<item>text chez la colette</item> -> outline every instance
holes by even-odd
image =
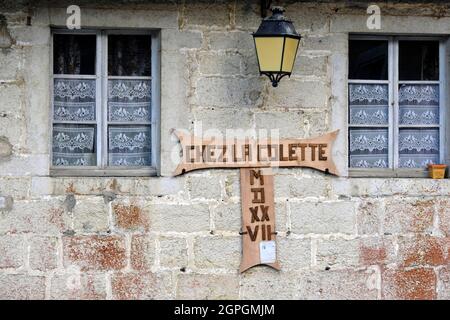
[[[198,144],[185,146],[185,151],[184,155],[187,163],[212,163],[216,162],[233,163],[251,162],[255,161],[259,162],[290,161],[327,161],[328,144],[312,143],[296,143],[274,144],[258,144],[232,144],[216,145],[212,144],[200,145]],[[256,154],[256,158],[252,157]]]

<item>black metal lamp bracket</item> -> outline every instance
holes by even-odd
[[[260,5],[261,3],[261,16],[262,18],[266,18],[267,16],[267,12],[270,8],[272,3],[272,0],[261,0]]]

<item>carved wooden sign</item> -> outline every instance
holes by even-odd
[[[280,266],[277,259],[275,223],[273,177],[272,170],[267,168],[262,169],[250,168],[242,168],[240,171],[241,187],[242,217],[243,252],[240,269],[241,273],[256,265],[266,264],[280,271]]]
[[[308,167],[333,174],[337,174],[336,168],[331,156],[332,145],[339,131],[331,132],[316,138],[304,139],[256,140],[249,139],[241,140],[222,140],[214,138],[201,138],[178,131],[174,131],[175,135],[178,137],[182,147],[182,159],[180,164],[176,167],[175,175],[179,175],[194,170],[210,168],[252,168],[275,167]]]
[[[332,145],[338,135],[338,130],[318,137],[307,139],[285,139],[277,140],[273,139],[259,140],[246,139],[240,140],[236,139],[230,140],[215,138],[201,138],[178,131],[174,132],[181,144],[182,152],[182,161],[176,168],[175,175],[179,175],[193,170],[213,168],[240,168],[242,211],[242,220],[243,252],[240,269],[243,272],[254,266],[264,264],[280,270],[280,265],[277,258],[274,201],[274,193],[272,167],[308,167],[337,175],[337,171],[331,155]]]

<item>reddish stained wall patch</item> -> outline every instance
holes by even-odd
[[[425,300],[436,299],[436,276],[434,270],[429,268],[416,268],[418,269],[404,270],[386,270],[383,276],[383,294],[385,299]]]
[[[413,239],[404,239],[400,241],[399,248],[399,252],[403,259],[403,265],[408,267],[419,266],[427,266],[425,265],[435,266],[444,265],[446,260],[446,244],[445,239],[426,236],[421,236]]]
[[[64,221],[64,209],[62,208],[54,207],[56,208],[51,208],[49,211],[49,222],[57,227],[58,229],[63,230],[66,226],[65,222]]]
[[[114,274],[111,279],[111,285],[113,297],[115,299],[125,300],[148,299],[157,299],[164,296],[164,289],[161,282],[154,273],[122,273]]]
[[[133,204],[128,206],[120,204],[113,205],[113,210],[117,226],[122,229],[137,229],[141,228],[148,231],[149,226],[148,219],[144,212],[143,212],[141,208]]]
[[[366,265],[372,265],[383,264],[386,262],[387,258],[386,248],[384,247],[369,247],[362,245],[360,245],[360,260],[361,264]]]
[[[149,238],[147,235],[133,235],[131,243],[131,254],[130,252],[131,267],[135,270],[149,270],[153,264],[154,256],[153,258],[154,252],[154,240]]]
[[[107,236],[103,237],[99,236],[77,236],[73,237],[63,237],[64,247],[64,252],[65,266],[73,264],[78,266],[83,270],[118,270],[124,268],[126,265],[126,255],[125,242],[123,238],[116,236]]]
[[[426,230],[432,223],[434,212],[433,205],[434,207],[434,202],[430,200],[426,201],[419,201],[415,202],[412,206],[413,210],[412,215],[413,213],[413,219],[411,227],[412,227],[412,231],[419,232]]]

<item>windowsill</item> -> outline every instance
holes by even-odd
[[[106,169],[78,168],[50,168],[50,176],[57,177],[142,177],[157,176],[157,172],[156,168],[151,167],[147,168],[110,168]]]
[[[428,170],[420,169],[363,169],[349,168],[348,176],[352,178],[429,178]]]

